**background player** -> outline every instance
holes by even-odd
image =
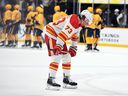
[[[4,28],[2,35],[2,45],[0,45],[1,46],[5,46],[6,42],[7,39],[8,41],[7,47],[8,46],[9,46],[11,42],[11,34],[10,36],[11,27],[12,13],[11,8],[13,7],[9,4],[8,3],[5,7],[6,11],[5,10],[3,19],[4,23],[4,27],[3,30]]]
[[[96,12],[94,15],[94,21],[95,27],[94,34],[93,38],[94,36],[93,40],[94,44],[94,48],[93,49],[97,51],[99,51],[99,49],[97,49],[98,42],[100,37],[100,30],[104,28],[103,20],[101,16],[102,14],[102,9],[98,8],[97,7]]]
[[[60,6],[58,5],[54,7],[55,14],[54,12],[53,17],[53,22],[55,22],[60,19],[66,16],[68,16],[65,12],[61,11]]]
[[[34,20],[34,31],[33,35],[34,39],[33,37],[34,41],[34,43],[32,47],[33,48],[42,48],[42,32],[44,31],[42,31],[44,27],[44,14],[43,16],[44,9],[38,6],[36,9],[37,15],[35,15]],[[40,46],[37,45],[38,43],[39,45]]]
[[[33,10],[33,6],[28,6],[28,10],[29,14],[28,12],[26,19],[26,23],[25,26],[26,26],[25,39],[25,44],[21,46],[23,47],[27,46],[31,46],[31,34],[33,27],[33,18],[32,20],[33,16],[33,12],[34,14]]]
[[[19,11],[20,7],[17,3],[14,7],[14,9],[12,13],[12,31],[11,29],[12,41],[11,39],[12,43],[11,46],[16,47],[18,44],[18,32],[20,27],[21,17],[21,12]]]
[[[87,9],[82,11],[81,14],[86,13],[90,13],[90,17],[89,15],[90,19],[90,21],[88,25],[86,26],[84,27],[86,27],[85,34],[86,38],[85,36],[87,46],[87,50],[86,48],[85,51],[92,50],[93,38],[93,32],[95,28],[95,26],[93,20],[94,16],[93,18],[93,8],[92,7],[88,7]]]

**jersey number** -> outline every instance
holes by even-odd
[[[67,30],[69,34],[73,31],[70,27],[70,26],[67,25],[65,29],[66,30]]]

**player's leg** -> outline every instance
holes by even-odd
[[[31,38],[32,26],[29,28],[28,41],[28,45],[26,46],[31,46],[32,38]]]
[[[63,54],[62,55],[62,62],[63,76],[63,88],[73,88],[71,89],[77,88],[77,83],[72,80],[71,80],[70,76],[71,76],[70,72],[71,68],[71,56],[68,51],[67,48],[66,44],[64,44],[64,47],[63,52],[64,50],[66,54]],[[66,53],[66,52],[67,52],[68,53]]]
[[[39,46],[39,48],[42,48],[42,36],[41,35],[43,31],[39,29],[38,30],[37,35],[37,39]]]
[[[22,46],[23,47],[27,46],[28,38],[28,34],[29,28],[30,27],[26,26],[25,34],[25,38],[24,43]]]
[[[99,49],[97,49],[98,42],[100,37],[100,29],[96,29],[94,35],[94,48],[93,49],[97,51],[99,51]]]
[[[53,49],[56,44],[56,40],[55,40],[51,38],[46,35],[45,34],[45,39],[48,51],[48,55],[51,57],[51,61],[49,65],[49,74],[47,82],[47,89],[59,90],[61,86],[60,84],[56,83],[55,78],[56,78],[56,74],[58,69],[61,58],[61,55],[54,55],[54,49]]]
[[[92,46],[93,40],[92,35],[93,37],[93,29],[89,28],[87,28],[86,35],[86,39],[87,49],[84,51],[92,50]]]
[[[18,45],[18,36],[19,24],[16,24],[15,27],[13,35],[14,33],[14,42],[13,47],[19,46]]]
[[[30,48],[37,48],[38,46],[37,47],[38,42],[37,41],[37,37],[36,32],[37,34],[37,30],[38,29],[34,28],[33,37],[33,46]]]

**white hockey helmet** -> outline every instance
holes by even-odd
[[[115,9],[114,12],[119,12],[119,9]]]
[[[80,13],[81,17],[85,16],[85,20],[89,22],[89,24],[91,24],[93,20],[93,14],[91,13],[87,10],[84,10]]]

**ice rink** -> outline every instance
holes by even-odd
[[[78,45],[78,53],[76,57],[72,58],[72,65],[71,78],[76,81],[78,82],[78,89],[63,89],[62,87],[60,91],[53,91],[45,90],[49,69],[48,71],[48,66],[50,62],[49,60],[50,60],[47,54],[47,50],[45,45],[44,43],[42,50],[32,49],[16,49],[0,48],[0,96],[128,96],[128,49],[126,48],[104,47],[99,47],[100,51],[101,52],[84,52],[84,48],[86,48],[82,45]],[[61,63],[60,66],[56,79],[58,83],[62,84],[62,74]]]

